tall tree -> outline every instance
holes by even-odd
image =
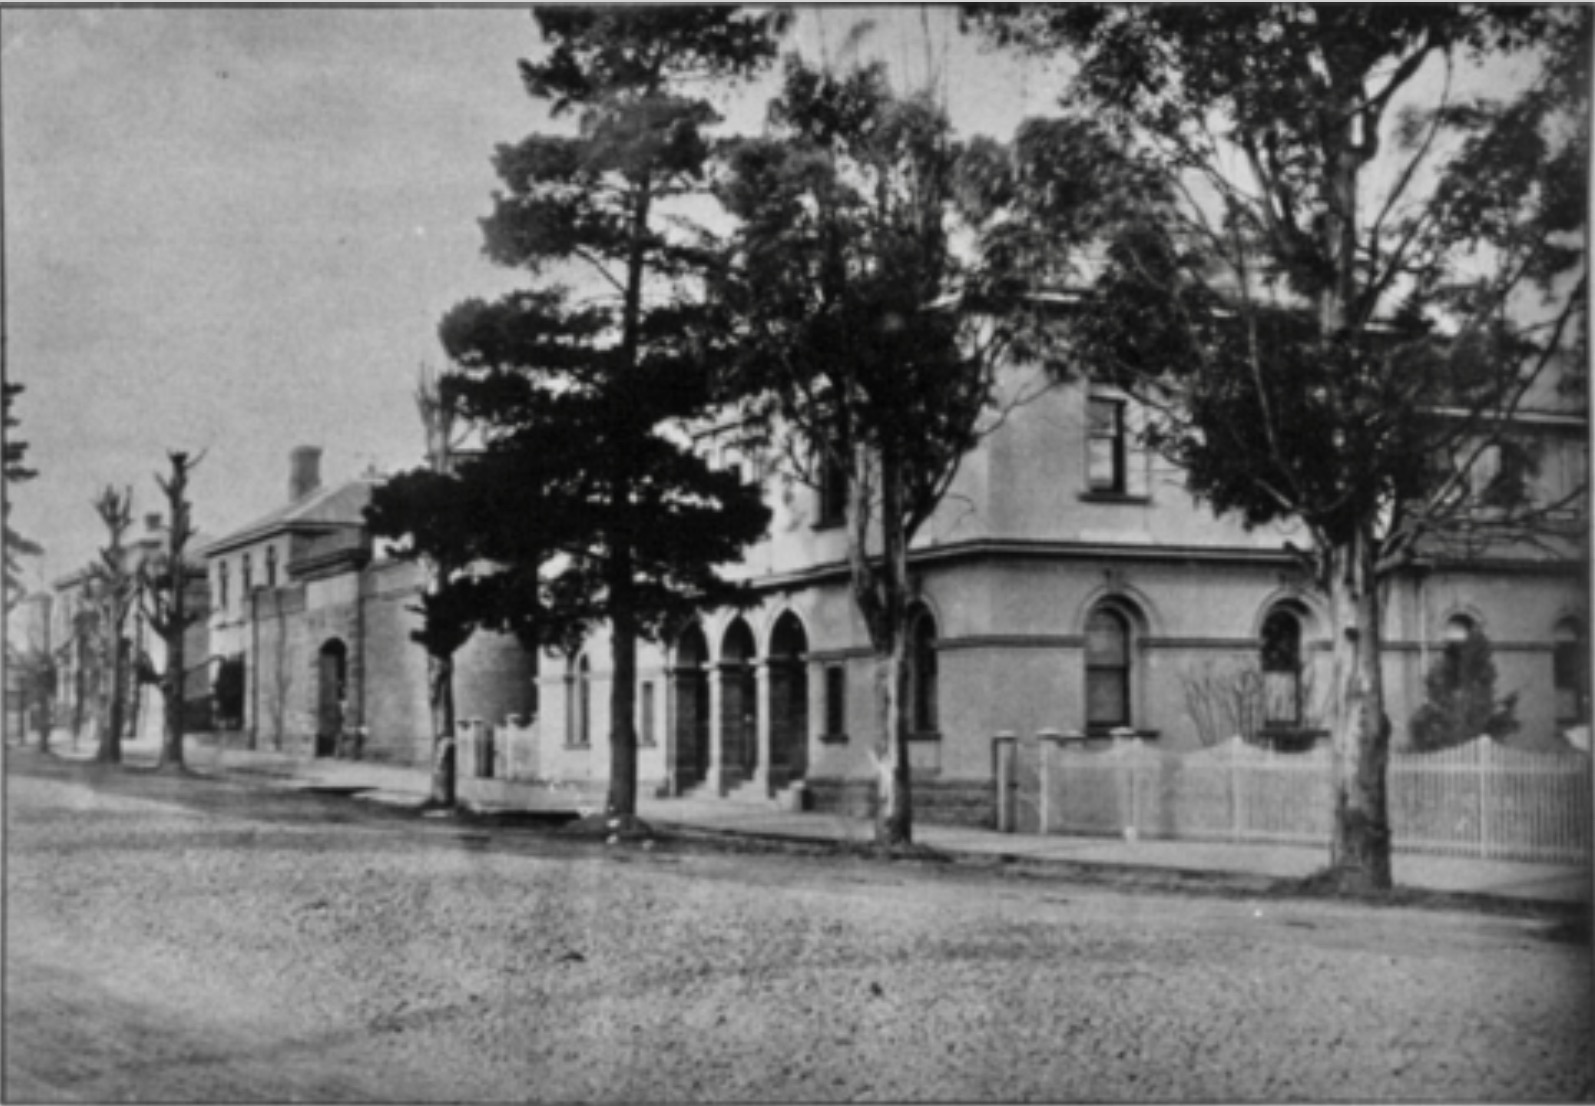
[[[567,640],[598,620],[609,626],[612,655],[609,816],[635,816],[637,767],[635,714],[637,641],[658,636],[671,616],[731,594],[714,567],[732,561],[763,532],[768,515],[755,488],[695,455],[684,428],[707,415],[717,397],[699,275],[706,260],[695,235],[682,228],[691,197],[702,192],[715,112],[709,101],[689,93],[697,81],[746,78],[768,64],[785,15],[746,14],[730,7],[557,7],[533,12],[549,49],[543,61],[520,64],[525,89],[556,117],[576,114],[576,134],[539,133],[497,151],[495,166],[505,186],[483,226],[489,258],[538,278],[538,285],[490,304],[473,299],[451,310],[441,325],[443,345],[460,370],[444,382],[484,441],[481,454],[460,472],[487,493],[480,528],[502,619],[546,641]],[[548,279],[556,271],[584,276],[581,296]]]
[[[132,493],[130,487],[119,493],[108,485],[93,504],[107,532],[107,543],[99,550],[97,559],[90,567],[87,585],[95,608],[99,671],[101,675],[98,760],[105,763],[121,763],[121,745],[126,713],[131,644],[127,635],[127,620],[137,601],[138,580],[124,536],[132,524]]]
[[[3,425],[5,430],[3,452],[3,478],[0,482],[0,493],[5,497],[0,512],[3,517],[4,572],[3,579],[4,605],[8,612],[25,591],[22,585],[20,556],[38,556],[42,551],[40,546],[13,530],[10,523],[12,486],[33,479],[38,474],[24,463],[28,443],[16,438],[13,432],[20,422],[12,411],[13,403],[24,389],[23,385],[6,381],[0,387],[0,396],[3,400]]]
[[[1390,736],[1381,672],[1382,586],[1418,553],[1476,552],[1489,541],[1523,541],[1550,512],[1580,501],[1581,489],[1549,501],[1528,493],[1530,468],[1513,415],[1554,395],[1553,377],[1585,364],[1588,9],[1441,5],[1090,6],[966,8],[965,15],[998,42],[1027,49],[1073,51],[1080,69],[1064,103],[1113,124],[1148,179],[1136,216],[1117,225],[1088,309],[1079,312],[1078,353],[1088,370],[1124,384],[1162,414],[1150,440],[1183,466],[1197,496],[1253,525],[1298,518],[1313,539],[1303,557],[1328,601],[1332,621],[1335,812],[1330,878],[1349,889],[1382,889],[1392,882],[1385,778]],[[1452,88],[1458,69],[1516,52],[1538,63],[1537,77],[1518,94],[1496,99]],[[1481,466],[1510,457],[1516,478],[1481,480]]]
[[[187,547],[195,533],[187,491],[189,475],[200,461],[183,452],[169,451],[170,476],[155,476],[167,504],[169,520],[166,549],[162,555],[145,558],[139,565],[139,596],[147,623],[164,642],[165,669],[157,671],[146,661],[141,664],[141,679],[159,684],[164,701],[165,719],[159,767],[179,771],[184,769],[185,686],[187,677],[184,635],[205,614],[186,610],[188,574]]]
[[[877,843],[887,848],[912,843],[912,801],[908,755],[908,624],[919,585],[908,562],[910,547],[945,496],[966,454],[1022,396],[998,377],[1007,362],[1053,358],[1036,291],[1067,268],[1072,250],[1086,239],[1085,212],[1107,201],[1113,181],[1095,172],[1102,135],[1089,125],[1036,123],[1018,136],[1011,150],[986,139],[958,142],[932,92],[897,95],[878,64],[834,75],[792,58],[765,137],[739,142],[730,153],[720,199],[739,222],[715,299],[727,310],[742,353],[740,382],[758,419],[810,483],[845,481],[847,550],[853,596],[875,654]]]
[[[390,478],[374,490],[364,515],[373,537],[394,539],[393,554],[421,565],[424,574],[418,606],[410,609],[420,616],[421,624],[410,636],[426,651],[428,667],[428,697],[433,749],[429,806],[445,809],[455,806],[457,795],[457,724],[454,693],[454,656],[471,636],[481,618],[480,592],[468,571],[476,555],[481,518],[470,497],[472,489],[455,475],[456,451],[461,443],[455,402],[436,371],[423,364],[414,396],[426,439],[426,466]]]

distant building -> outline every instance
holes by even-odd
[[[42,726],[47,726],[54,692],[53,683],[41,683],[41,677],[48,678],[52,661],[51,616],[53,597],[47,592],[34,592],[22,596],[6,614],[5,698],[4,725],[7,741],[18,740],[34,733]]]
[[[248,744],[311,756],[352,755],[426,764],[431,748],[425,654],[410,636],[420,623],[413,611],[422,577],[414,565],[374,558],[363,515],[375,482],[366,476],[324,488],[320,482],[320,449],[306,445],[291,451],[288,502],[263,517],[208,544],[204,550],[213,602],[210,624],[218,725],[241,733]],[[460,717],[499,720],[532,710],[534,659],[511,638],[480,632],[459,653],[455,695]]]
[[[56,670],[55,725],[77,738],[98,734],[107,658],[102,656],[99,629],[101,614],[94,595],[94,570],[87,566],[54,581],[51,633]],[[165,703],[159,688],[139,681],[140,661],[147,668],[163,672],[166,661],[165,643],[148,625],[142,608],[136,602],[123,629],[129,644],[130,670],[125,684],[127,738],[154,738],[164,731]],[[188,730],[209,728],[210,689],[207,667],[209,595],[203,562],[190,551],[185,569],[185,609],[195,619],[185,634],[184,711]],[[126,538],[124,560],[130,573],[164,556],[170,535],[161,513],[145,514],[143,531]]]

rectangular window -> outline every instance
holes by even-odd
[[[1093,397],[1088,400],[1088,477],[1090,490],[1111,493],[1122,493],[1126,492],[1125,401],[1117,399]]]
[[[816,460],[818,482],[817,491],[817,526],[826,527],[840,525],[845,519],[848,494],[848,474],[837,446],[833,444],[831,448],[822,450]]]
[[[846,670],[842,664],[834,664],[825,667],[825,734],[830,737],[842,737],[846,731]]]
[[[265,553],[266,561],[266,588],[275,588],[277,584],[277,558],[275,546],[268,546]]]
[[[252,591],[252,566],[250,554],[244,554],[242,560],[242,593],[245,600]]]
[[[639,729],[639,739],[642,746],[651,747],[656,745],[655,700],[655,685],[653,681],[644,681],[640,686],[640,707],[641,717]]]
[[[227,561],[218,561],[218,608],[225,613],[228,603],[228,576]]]

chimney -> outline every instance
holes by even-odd
[[[314,446],[299,446],[290,452],[290,484],[289,493],[291,501],[297,501],[317,490],[320,486],[319,464],[322,450]]]

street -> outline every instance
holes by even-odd
[[[1307,1099],[1588,1100],[1593,1095],[1591,947],[1548,918],[1128,891],[949,864],[892,862],[679,844],[605,846],[547,833],[430,820],[337,795],[306,795],[235,780],[168,778],[66,763],[8,747],[6,791],[5,1100],[337,1101],[1303,1100]]]

